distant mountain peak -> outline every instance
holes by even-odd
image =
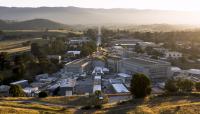
[[[179,11],[169,11],[153,10],[145,9],[147,10],[131,9],[115,8],[111,9],[93,8],[83,8],[71,6],[67,7],[50,7],[28,8],[19,8],[13,7],[15,8],[9,7],[11,8],[5,7],[0,7],[0,19],[7,20],[14,20],[21,21],[35,19],[47,19],[52,20],[56,22],[68,24],[72,25],[75,24],[128,24],[160,24],[164,23],[169,24],[200,24],[200,13],[195,13]]]

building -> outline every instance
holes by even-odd
[[[188,71],[187,69],[188,76],[190,76],[195,77],[200,79],[200,69],[189,69]]]
[[[164,53],[165,57],[166,58],[171,59],[169,58],[173,59],[177,59],[182,57],[182,53],[173,51],[168,51]]]
[[[153,42],[138,42],[138,43],[141,47],[141,48],[145,49],[147,47],[157,47],[159,45],[157,45]]]
[[[131,81],[132,77],[131,75],[123,73],[119,73],[116,75],[120,77],[118,78],[121,79],[124,85],[129,88],[130,86]]]
[[[183,71],[178,67],[171,67],[171,70],[172,76],[177,76],[183,73]]]
[[[70,55],[76,56],[81,54],[81,51],[67,51],[67,54]]]
[[[29,86],[28,81],[29,80],[22,80],[18,81],[10,83],[10,85],[19,85],[23,88],[28,87]]]
[[[65,64],[64,68],[66,72],[69,72],[77,74],[83,74],[85,72],[89,71],[91,64],[90,66],[91,62],[85,59],[77,59],[79,60],[75,60],[71,62]]]
[[[35,77],[36,80],[39,81],[41,80],[39,79],[44,79],[48,78],[48,74],[46,73],[44,74],[40,74],[36,76]]]
[[[102,90],[101,87],[101,76],[94,76],[94,80],[93,89],[93,93],[95,93],[97,91],[101,91]]]
[[[126,58],[120,61],[119,67],[119,71],[123,73],[129,74],[131,75],[137,73],[142,73],[148,76],[152,79],[164,79],[168,78],[171,74],[170,70],[171,66],[172,65],[168,62],[157,60],[146,58],[132,57],[134,58]]]
[[[56,84],[50,86],[48,89],[50,92],[54,92],[55,89],[59,87],[58,95],[63,96],[72,96],[74,92],[74,89],[76,84],[76,80],[75,79],[67,78],[65,79],[60,79],[59,82],[58,80]]]
[[[122,59],[120,57],[116,56],[111,56],[111,55],[107,57],[108,68],[109,68],[111,72],[118,72],[119,70],[119,64]]]
[[[9,92],[10,86],[6,85],[1,85],[0,88],[0,96],[9,96]]]
[[[87,37],[72,37],[74,38],[70,38],[68,43],[72,45],[83,45],[81,44],[86,43],[90,41]]]
[[[23,90],[26,95],[26,96],[33,97],[39,94],[40,90],[39,92],[38,87],[27,87],[23,89]]]
[[[94,85],[93,88],[93,93],[95,93],[97,91],[102,91],[101,85]]]
[[[68,79],[66,80],[65,78],[65,81],[61,83],[59,93],[59,95],[64,96],[72,96],[74,92],[75,84],[76,86],[76,81],[73,79]]]
[[[155,50],[161,53],[165,53],[169,51],[168,49],[162,48],[152,48]]]
[[[136,43],[142,42],[143,41],[138,39],[134,39],[130,38],[132,39],[126,38],[122,38],[124,39],[119,39],[112,41],[112,45],[116,45],[127,46],[133,47],[137,44]]]
[[[129,90],[122,84],[112,84],[112,86],[116,92],[117,93],[129,93]]]

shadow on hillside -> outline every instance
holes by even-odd
[[[200,99],[198,97],[186,96],[163,96],[161,97],[156,97],[152,99],[151,98],[148,102],[148,106],[151,107],[158,106],[162,104],[163,103],[169,103],[173,104],[173,102],[176,103],[180,101],[184,101],[182,100],[189,102],[196,102],[200,101]]]
[[[88,114],[92,114],[96,112],[97,113],[113,114],[125,114],[131,110],[133,110],[137,108],[137,106],[138,106],[144,103],[145,102],[147,102],[143,99],[135,99],[133,100],[117,104],[116,105],[116,106],[106,108],[106,107],[102,109],[98,110],[92,109],[88,110],[84,110],[80,109],[75,112],[75,114],[84,114],[82,113]]]
[[[111,108],[108,109],[106,113],[107,114],[126,114],[128,112],[132,110],[136,110],[137,108],[137,106],[139,106],[145,103],[146,101],[146,99],[134,99],[129,101],[128,101],[124,103],[119,103],[115,106]]]

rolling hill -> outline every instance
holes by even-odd
[[[34,20],[20,21],[19,22],[11,21],[13,22],[9,21],[0,20],[0,29],[3,30],[35,30],[38,29],[36,30],[40,29],[39,30],[48,28],[49,29],[61,29],[66,28],[64,29],[68,28],[68,26],[63,24],[58,23],[53,21],[51,21],[47,19],[32,19]]]
[[[61,23],[74,25],[72,24],[200,24],[200,14],[199,12],[195,12],[173,11],[151,10],[126,9],[118,9],[120,8],[112,9],[97,9],[89,8],[67,7],[48,7],[30,8],[8,7],[0,7],[0,19],[5,20],[13,20],[22,21],[29,20],[37,18],[44,19],[48,19]]]

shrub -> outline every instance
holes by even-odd
[[[194,83],[190,80],[186,79],[179,79],[178,81],[177,79],[177,84],[179,89],[180,89],[181,92],[188,92],[192,91],[193,87],[194,87]]]
[[[91,105],[88,105],[81,107],[81,109],[86,110],[88,110],[92,108],[92,106]]]
[[[93,107],[96,109],[102,109],[104,107],[100,104],[96,105]]]
[[[11,86],[9,90],[9,94],[10,94],[14,97],[21,97],[25,96],[24,92],[21,87],[20,85],[11,85]]]
[[[135,98],[143,98],[150,94],[151,92],[151,82],[150,80],[146,75],[142,74],[134,74],[131,81],[131,85],[130,90],[132,94]]]
[[[165,88],[167,91],[168,92],[177,92],[178,90],[178,88],[175,80],[173,79],[168,79],[166,83],[165,84]]]
[[[43,91],[44,92],[40,92],[39,94],[39,98],[44,98],[48,96],[48,94],[47,93]]]
[[[120,101],[116,103],[118,104],[116,105],[123,105],[129,102],[127,101]]]

